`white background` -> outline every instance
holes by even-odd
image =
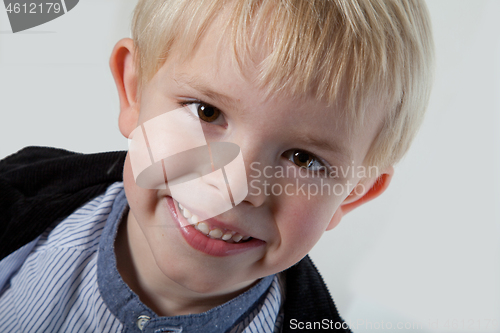
[[[392,184],[385,194],[346,216],[336,229],[326,233],[312,252],[312,256],[323,275],[342,315],[356,332],[397,330],[398,325],[415,326],[414,332],[500,332],[500,136],[500,19],[500,0],[427,0],[433,21],[437,56],[436,79],[426,120],[410,152],[398,166]],[[129,36],[129,24],[135,0],[82,0],[74,9],[56,20],[24,32],[12,34],[5,9],[0,6],[0,159],[27,145],[53,146],[81,152],[94,152],[127,149],[127,143],[117,129],[118,98],[107,63],[114,43],[120,38]]]

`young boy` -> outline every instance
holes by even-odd
[[[169,1],[141,0],[135,10],[132,39],[119,40],[109,60],[120,98],[119,131],[130,140],[130,152],[84,155],[48,148],[27,148],[0,162],[1,251],[0,276],[0,326],[2,332],[104,331],[108,332],[286,332],[301,329],[349,330],[341,319],[322,280],[307,254],[325,230],[334,229],[344,214],[381,194],[388,186],[393,173],[393,166],[406,152],[423,116],[429,95],[432,61],[432,42],[428,15],[423,1],[229,0]]]

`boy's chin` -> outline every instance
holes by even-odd
[[[247,280],[242,277],[239,279],[235,276],[228,275],[228,273],[224,274],[211,274],[214,272],[201,271],[200,270],[196,276],[173,276],[169,278],[175,282],[175,283],[192,292],[201,296],[208,297],[225,296],[223,295],[231,296],[228,300],[247,290],[257,282],[259,278]],[[238,281],[241,279],[245,279],[242,281]]]

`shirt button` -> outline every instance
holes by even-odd
[[[138,328],[142,331],[147,322],[151,319],[150,317],[145,315],[142,315],[137,318],[137,324]]]

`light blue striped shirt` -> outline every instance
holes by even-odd
[[[283,316],[282,307],[284,292],[284,282],[280,274],[265,278],[249,290],[224,304],[201,314],[172,317],[159,317],[140,301],[138,297],[124,283],[117,270],[113,250],[114,237],[122,215],[127,206],[122,183],[115,183],[107,189],[106,193],[90,201],[61,222],[45,231],[41,236],[0,261],[0,332],[169,332],[197,332],[203,326],[203,332],[213,331],[218,332],[230,331],[234,333],[279,332],[282,326]]]

